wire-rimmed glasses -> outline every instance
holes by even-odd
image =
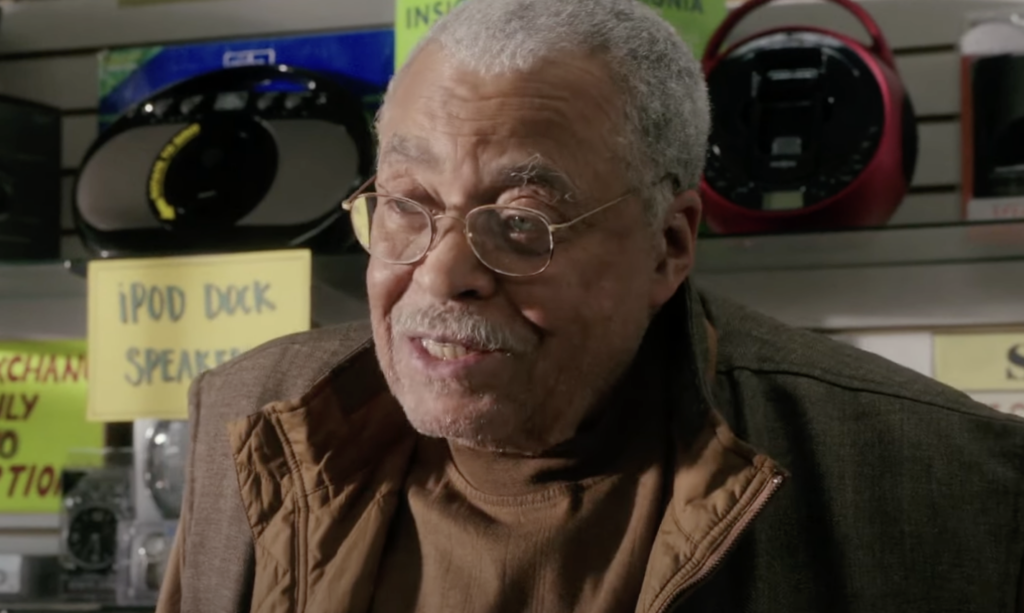
[[[365,250],[373,256],[391,264],[413,264],[424,258],[433,246],[437,233],[437,221],[442,218],[449,218],[463,222],[466,240],[479,261],[495,272],[508,276],[521,277],[539,274],[546,270],[552,260],[554,248],[554,234],[627,198],[626,194],[564,223],[553,224],[542,212],[524,207],[505,205],[485,205],[474,208],[465,217],[433,213],[423,205],[403,197],[363,191],[376,179],[372,178],[341,205],[349,213],[356,238]]]

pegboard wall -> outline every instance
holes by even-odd
[[[74,173],[91,141],[97,136],[97,50],[110,47],[307,32],[382,27],[394,22],[392,0],[288,0],[209,0],[120,7],[116,0],[24,0],[6,4],[0,31],[0,92],[57,106],[64,111],[64,256],[73,258],[84,254],[73,230],[69,212]],[[892,222],[898,225],[954,221],[958,218],[959,152],[959,63],[956,46],[968,12],[1022,5],[1005,0],[863,0],[863,5],[876,17],[896,54],[899,68],[915,104],[920,128],[920,156],[912,190]],[[852,17],[829,3],[785,1],[759,9],[741,27],[738,36],[769,26],[800,23],[830,27],[865,39],[864,33]]]

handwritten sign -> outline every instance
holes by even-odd
[[[934,377],[940,381],[965,392],[998,392],[1024,390],[1024,331],[965,333],[938,333],[934,335]]]
[[[699,58],[712,34],[725,18],[727,13],[726,0],[641,0],[654,9],[675,28],[682,38],[689,44],[695,55]],[[395,25],[395,71],[402,67],[417,44],[427,33],[434,24],[464,0],[396,0]]]
[[[88,273],[88,316],[89,362],[92,366],[88,403],[88,417],[97,421],[126,421],[142,418],[183,419],[187,417],[187,390],[196,376],[274,338],[309,329],[310,321],[311,256],[307,250],[224,255],[101,261],[90,262]]]
[[[60,476],[65,462],[73,450],[101,448],[104,443],[103,425],[86,422],[87,369],[86,342],[79,341],[62,341],[0,342],[0,513],[59,513],[61,497]]]

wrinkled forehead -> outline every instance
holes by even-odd
[[[620,153],[626,113],[602,61],[578,53],[547,60],[524,72],[486,75],[470,70],[445,55],[439,48],[427,48],[399,75],[387,96],[378,125],[380,140],[380,172],[410,169],[441,173],[470,166],[485,170],[493,166],[508,169],[504,173],[528,170],[542,179],[566,187],[581,181],[592,181],[594,176],[613,174],[621,167]]]

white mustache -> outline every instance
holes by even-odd
[[[392,312],[392,334],[430,338],[443,342],[456,343],[476,350],[513,353],[527,353],[536,345],[536,335],[524,330],[515,330],[495,323],[482,316],[467,309],[453,309],[449,307],[429,307],[410,311]]]

